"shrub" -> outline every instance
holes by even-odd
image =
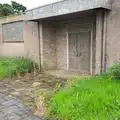
[[[91,77],[87,78],[76,79],[77,82],[71,86],[71,85],[60,89],[52,98],[49,105],[49,110],[48,108],[47,114],[49,118],[55,118],[59,120],[119,120],[120,118],[120,81],[114,80],[113,80],[107,76],[99,76],[95,77]]]
[[[111,67],[105,72],[102,74],[105,75],[106,77],[106,75],[110,77],[110,76],[114,78],[115,79],[120,79],[120,63],[116,63],[118,64],[115,64]]]
[[[0,77],[4,77],[16,75],[18,73],[28,73],[33,72],[34,68],[34,64],[31,60],[21,57],[17,57],[13,58],[0,58]]]

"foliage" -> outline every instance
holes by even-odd
[[[8,16],[9,15],[14,14],[14,12],[12,6],[8,4],[0,4],[0,17],[4,16]]]
[[[120,118],[120,81],[114,78],[119,78],[119,72],[120,74],[119,67],[120,69],[120,64],[117,64],[110,68],[109,68],[107,72],[102,75],[92,77],[84,78],[77,78],[72,81],[68,82],[67,85],[63,88],[62,88],[57,92],[53,96],[50,101],[49,106],[47,112],[47,117],[54,119],[55,118],[58,120],[119,120]]]
[[[116,63],[118,64],[115,64],[107,70],[104,74],[112,77],[115,79],[120,79],[120,63]]]
[[[26,7],[14,1],[12,1],[11,4],[12,5],[8,4],[4,3],[6,4],[0,4],[0,17],[6,16],[19,13],[25,12],[26,8]]]
[[[26,8],[26,7],[21,4],[18,3],[14,1],[11,2],[12,5],[11,5],[13,8],[15,13],[18,13],[25,12]]]
[[[28,73],[33,72],[34,68],[34,65],[32,61],[28,59],[21,57],[18,57],[14,58],[0,58],[0,77],[4,77],[16,75],[18,73],[22,73],[20,74],[24,73]]]

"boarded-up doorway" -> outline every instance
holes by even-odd
[[[89,31],[81,31],[77,32],[74,32],[68,33],[69,45],[69,70],[71,71],[75,71],[83,73],[90,73],[90,48],[91,44],[90,46],[91,32]]]

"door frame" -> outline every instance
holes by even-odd
[[[92,54],[93,46],[93,24],[90,25],[92,25],[92,29],[91,30],[87,29],[89,30],[85,29],[78,30],[80,31],[78,32],[69,32],[68,30],[66,34],[67,38],[67,70],[70,70],[69,65],[69,34],[71,33],[75,33],[86,32],[90,32],[90,50],[89,55],[90,53],[89,58],[89,64],[90,62],[89,71],[91,72],[89,72],[92,76],[93,72],[93,52]]]

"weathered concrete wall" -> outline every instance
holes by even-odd
[[[43,68],[46,69],[56,69],[57,62],[56,61],[56,30],[54,26],[53,26],[51,22],[44,21],[46,22],[41,22],[43,23],[42,26],[43,30],[42,31],[43,39],[42,37],[43,41]]]
[[[22,20],[26,19],[25,18],[25,15],[18,15],[16,16],[11,16],[5,17],[0,19],[0,56],[22,56],[26,55],[24,53],[24,45],[23,41],[24,43],[23,30],[23,24]]]
[[[39,40],[38,27],[38,23],[37,22],[33,22],[28,21],[24,22],[24,48],[25,52],[24,50],[25,57],[27,57],[31,59],[37,63],[39,66],[40,64],[40,56],[39,51],[40,53],[39,49],[40,51],[39,46]]]
[[[26,14],[28,20],[37,19],[47,18],[49,17],[62,15],[78,12],[86,10],[89,10],[97,8],[104,8],[111,9],[111,0],[63,0],[65,1],[61,1],[53,4],[47,5],[40,7],[30,10],[27,11]]]
[[[0,19],[0,24],[10,23],[13,22],[22,21],[26,19],[26,17],[23,13],[22,15],[13,15],[1,18]]]
[[[111,66],[112,64],[118,61],[120,61],[120,0],[113,0],[112,9],[113,10],[109,13],[108,18],[108,23],[107,27],[108,25],[107,33],[108,31],[107,38],[107,49],[106,53],[107,52],[106,56],[107,60],[106,63],[107,61],[107,67]]]
[[[22,22],[15,22],[13,23],[3,24],[3,34],[4,42],[17,41],[24,41],[23,31],[24,27],[24,23]]]
[[[10,23],[1,25],[0,30],[0,55],[3,56],[24,56],[24,44],[23,29],[23,22],[13,22],[15,23]]]
[[[60,22],[57,26],[56,35],[56,44],[57,58],[57,68],[60,69],[67,70],[67,33],[68,31],[67,26],[63,21],[61,24]]]
[[[63,20],[55,21],[55,22],[47,20],[48,21],[42,21],[42,37],[39,38],[42,39],[41,45],[43,45],[42,56],[43,61],[43,65],[42,65],[44,70],[47,69],[54,69],[69,70],[69,62],[68,53],[69,55],[68,46],[68,32],[71,32],[68,29],[69,26],[77,26],[79,30],[83,28],[78,27],[78,26],[83,24],[85,23],[90,24],[90,28],[94,35],[92,35],[93,43],[93,59],[92,59],[95,64],[95,47],[96,47],[95,43],[94,39],[95,41],[94,31],[92,27],[95,25],[93,25],[95,18],[94,16],[93,18],[94,13],[92,13],[92,16],[90,13],[89,17],[87,13],[87,18],[83,18],[85,17],[84,14],[82,18],[75,19]],[[95,69],[95,65],[93,64],[94,65],[90,67],[93,67],[93,72]],[[87,29],[89,27],[88,25]]]
[[[18,56],[24,56],[24,43],[3,43],[2,48],[2,56],[14,57],[16,56],[20,57]]]
[[[86,27],[85,28],[86,23],[91,26],[90,27],[89,29],[91,29],[93,35],[92,36],[92,41],[93,43],[92,50],[93,48],[92,52],[93,50],[92,62],[96,63],[95,62],[95,46],[96,48],[95,44],[94,33],[94,29],[92,28],[94,25],[93,26],[94,18],[90,17],[86,17],[88,18],[84,18],[73,20],[69,21],[71,20],[69,20],[65,22],[61,22],[59,26],[59,28],[57,28],[57,34],[56,32],[57,39],[56,37],[57,42],[56,40],[57,50],[57,68],[60,69],[69,70],[69,58],[67,58],[69,53],[68,48],[69,47],[67,42],[69,42],[68,38],[67,34],[68,36],[68,32],[71,32],[71,30],[74,32],[76,31],[72,29],[68,29],[70,28],[69,27],[73,28],[77,28],[78,30],[78,31],[82,29],[84,30]],[[95,67],[94,63],[91,67],[92,71],[90,72],[94,72],[95,68]],[[83,27],[82,28],[78,27],[80,26],[83,25]]]

